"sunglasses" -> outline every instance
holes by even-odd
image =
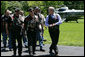
[[[29,11],[32,12],[34,12],[34,10]]]
[[[53,11],[51,8],[49,11]]]

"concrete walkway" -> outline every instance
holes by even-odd
[[[58,46],[59,52],[59,56],[84,56],[84,47],[80,47],[68,46]],[[47,51],[43,52],[39,51],[39,47],[36,47],[36,55],[33,56],[50,56],[49,53],[49,49],[50,45],[48,44],[47,43],[44,47],[44,49]],[[3,48],[2,47],[2,43],[1,46],[1,56],[12,56],[13,55],[13,51],[8,51],[8,49],[7,47],[6,49],[7,51],[3,52],[2,50]],[[29,56],[29,55],[27,51],[28,49],[27,48],[23,48],[22,56]]]

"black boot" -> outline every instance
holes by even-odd
[[[19,53],[18,56],[21,56],[21,53]]]
[[[11,56],[16,56],[16,52],[17,51],[13,50],[13,55]]]
[[[3,50],[4,51],[6,51],[6,45],[4,45]]]
[[[36,54],[33,50],[33,55],[35,55]]]
[[[29,55],[32,56],[33,56],[33,53],[32,46],[29,46]]]
[[[11,56],[16,56],[16,53],[15,53]]]
[[[54,50],[56,56],[57,54],[58,56],[58,50]]]
[[[41,48],[40,47],[40,51],[46,52],[45,51],[45,50]]]
[[[41,45],[40,47],[40,51],[46,52],[45,51]]]
[[[16,56],[16,54],[15,54],[11,56]]]
[[[52,49],[50,49],[49,53],[52,53]]]
[[[58,55],[58,46],[55,50],[54,48],[55,55]]]
[[[55,53],[53,53],[51,48],[49,52],[51,56],[52,55]]]

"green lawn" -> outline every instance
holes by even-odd
[[[64,21],[64,23],[60,25],[60,32],[59,41],[58,45],[63,45],[76,46],[84,46],[84,19],[79,19],[79,21],[78,19],[79,23],[77,23],[74,21],[73,21],[66,23]],[[45,40],[46,39],[48,40],[45,42],[43,43],[47,44],[50,44],[51,42],[51,40],[49,34],[48,29],[45,29],[44,36]]]

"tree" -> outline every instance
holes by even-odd
[[[70,8],[68,9],[84,9],[84,1],[65,1],[64,4]]]
[[[7,6],[8,2],[6,1],[1,1],[1,14],[5,14],[4,13],[7,8]]]
[[[7,6],[9,6],[7,8],[12,11],[14,12],[15,8],[19,8],[22,9],[22,3],[21,5],[19,1],[9,1]]]
[[[48,7],[52,6],[56,8],[54,9],[59,8],[59,5],[63,5],[64,2],[62,1],[44,1],[43,5],[44,3],[44,7],[43,11],[45,12],[45,17],[48,12]]]
[[[20,4],[22,4],[22,10],[27,11],[27,10],[29,7],[27,1],[20,1]]]
[[[43,5],[43,1],[28,1],[27,4],[28,2],[28,6],[33,7],[37,6],[40,7],[38,6]]]

